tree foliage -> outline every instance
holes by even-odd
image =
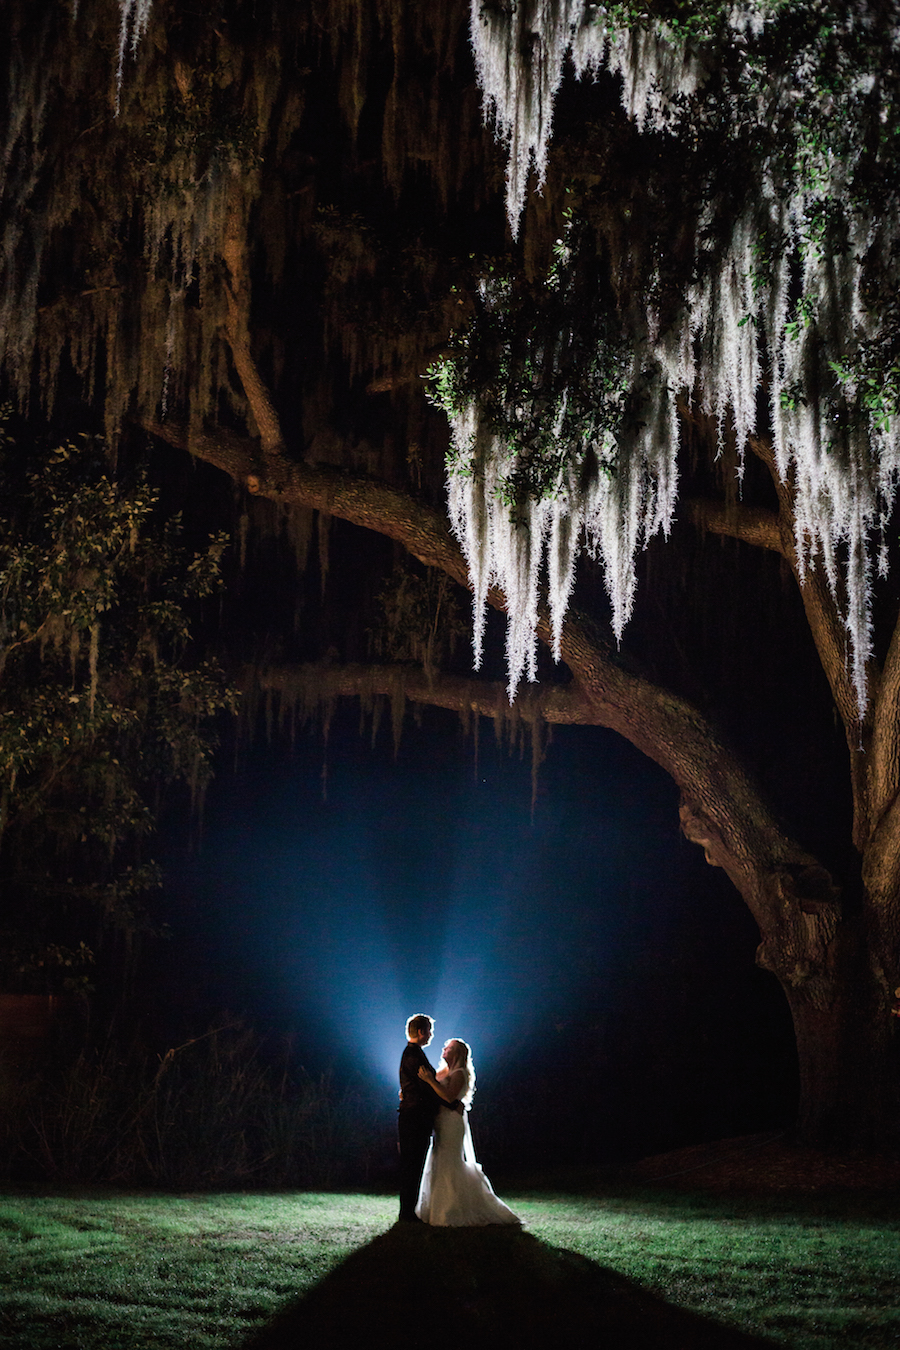
[[[861,712],[869,696],[867,663],[872,655],[872,535],[882,534],[878,568],[886,570],[885,524],[892,510],[900,462],[898,391],[900,251],[896,227],[900,173],[900,38],[893,6],[881,4],[755,3],[741,8],[558,3],[482,7],[473,32],[480,81],[508,155],[507,204],[512,229],[518,231],[532,168],[541,187],[546,174],[555,100],[568,57],[582,78],[617,78],[622,109],[632,126],[635,169],[612,203],[602,175],[585,191],[589,160],[576,167],[578,238],[594,260],[598,235],[611,239],[610,206],[625,219],[611,260],[612,296],[581,287],[568,312],[586,330],[603,309],[633,355],[630,400],[644,402],[644,437],[614,431],[621,476],[629,466],[636,479],[612,501],[596,474],[608,470],[609,455],[588,424],[569,431],[568,447],[542,456],[546,469],[539,486],[560,481],[559,463],[581,467],[595,445],[594,478],[568,477],[563,508],[573,519],[566,546],[577,551],[582,535],[603,554],[617,635],[632,610],[635,551],[655,528],[667,529],[675,506],[674,429],[661,414],[679,398],[692,400],[719,425],[719,447],[733,436],[741,464],[750,434],[771,436],[779,476],[797,485],[795,545],[802,572],[820,556],[848,631],[853,680]],[[532,562],[491,502],[511,478],[533,475],[532,456],[516,451],[512,469],[507,437],[493,435],[498,370],[472,382],[470,412],[457,428],[486,446],[482,490],[461,495],[459,534],[477,578],[477,553],[532,614],[511,646],[516,679],[523,666],[520,644],[534,641]],[[548,350],[540,325],[529,340],[534,354]],[[548,293],[559,289],[556,260],[544,279]],[[565,609],[567,591],[554,599],[557,614]],[[571,566],[555,568],[565,588]],[[519,584],[510,587],[511,555]]]
[[[197,551],[184,548],[179,519],[161,519],[157,492],[140,476],[129,484],[113,477],[101,445],[86,438],[40,452],[26,451],[5,433],[0,472],[3,508],[0,518],[0,836],[5,912],[42,930],[67,907],[83,910],[84,901],[110,925],[128,931],[141,924],[140,894],[159,881],[155,866],[144,857],[140,841],[153,831],[162,789],[181,781],[198,801],[211,775],[212,721],[220,710],[233,709],[235,696],[215,663],[198,659],[192,633],[196,603],[220,587],[220,561],[229,539],[220,532]]]

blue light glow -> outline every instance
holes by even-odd
[[[530,764],[483,737],[476,771],[472,747],[452,715],[430,712],[407,731],[396,760],[389,743],[371,750],[352,709],[333,722],[328,751],[328,799],[321,794],[322,744],[312,736],[291,754],[262,746],[239,772],[219,777],[209,794],[203,850],[167,861],[174,941],[165,975],[170,982],[184,976],[170,1000],[183,1011],[189,990],[194,1010],[184,1039],[224,1012],[241,1015],[261,1032],[292,1036],[293,1062],[314,1074],[332,1069],[337,1086],[356,1084],[394,1108],[406,1017],[427,1011],[437,1022],[429,1058],[436,1065],[444,1040],[456,1035],[471,1043],[479,1076],[478,1127],[520,1157],[563,1147],[570,1161],[575,1134],[585,1159],[593,1157],[600,1127],[633,1148],[636,1130],[662,1139],[689,1119],[691,1129],[731,1129],[720,1084],[724,1064],[731,1064],[733,1111],[743,1129],[767,1094],[774,1100],[793,1071],[779,1048],[790,1031],[779,989],[752,963],[759,932],[723,877],[677,834],[677,792],[664,774],[616,736],[594,727],[558,730],[541,771],[538,803],[532,820]],[[538,1126],[505,1109],[525,1075],[538,1106]],[[582,1094],[557,1094],[559,1076],[590,1065],[590,1080]]]
[[[644,800],[639,819],[622,797],[619,759],[635,754],[608,733],[578,731],[578,741],[551,751],[542,777],[545,785],[532,821],[530,764],[492,744],[482,746],[478,767],[454,717],[434,714],[425,735],[409,727],[396,761],[388,748],[373,750],[359,737],[355,717],[331,733],[327,801],[321,795],[321,745],[310,740],[293,761],[267,750],[211,802],[203,851],[186,881],[205,893],[208,924],[217,936],[216,965],[229,1007],[267,1013],[277,1024],[294,1029],[312,1068],[337,1058],[394,1085],[406,1016],[425,1010],[437,1020],[432,1058],[449,1035],[472,1042],[478,1067],[509,1051],[519,1037],[576,1008],[589,987],[595,991],[620,943],[622,896],[642,866],[655,830],[675,839],[674,791],[664,779],[650,810]]]

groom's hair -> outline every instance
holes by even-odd
[[[407,1039],[411,1039],[416,1035],[422,1032],[431,1032],[433,1028],[433,1020],[430,1016],[423,1014],[415,1014],[409,1018],[406,1024],[406,1031]]]

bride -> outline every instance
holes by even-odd
[[[447,1102],[462,1101],[466,1113],[441,1110],[436,1120],[434,1136],[428,1152],[415,1214],[428,1224],[439,1226],[483,1226],[493,1224],[520,1224],[520,1220],[495,1194],[488,1179],[476,1161],[467,1115],[475,1087],[475,1074],[468,1043],[452,1038],[443,1047],[441,1065],[435,1077],[427,1068],[419,1067],[418,1074]]]

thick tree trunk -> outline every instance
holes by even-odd
[[[797,1128],[803,1142],[828,1149],[879,1150],[900,1147],[900,1028],[869,965],[868,954],[857,923],[843,925],[835,941],[836,981],[828,1003],[816,1003],[803,988],[783,982],[793,1019],[800,1076],[800,1095]]]

